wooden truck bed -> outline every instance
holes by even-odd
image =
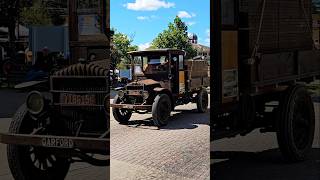
[[[299,1],[301,0],[240,0],[239,5],[239,60],[240,64],[239,71],[239,79],[240,91],[245,92],[258,92],[265,89],[264,87],[294,81],[309,81],[320,75],[320,51],[315,49],[312,37],[313,32],[311,10],[311,0]],[[251,62],[252,54],[256,48],[255,60]],[[260,22],[263,25],[260,27]]]
[[[209,65],[207,61],[203,60],[188,60],[184,63],[187,67],[186,73],[188,85],[188,89],[192,91],[200,88],[201,87],[206,87],[210,86],[209,71]]]
[[[259,53],[273,53],[285,51],[312,49],[312,31],[311,0],[303,0],[305,1],[297,0],[240,0],[239,9],[239,35],[241,46],[239,46],[240,50],[240,55],[245,56],[250,56],[253,49],[257,41],[259,29],[261,33],[259,39]],[[262,25],[260,29],[260,19],[262,15]]]
[[[309,82],[316,78],[319,78],[320,74],[320,50],[310,50],[308,51],[297,51],[285,52],[269,54],[265,54],[261,55],[261,59],[257,64],[251,65],[243,66],[240,72],[240,80],[242,80],[240,83],[240,88],[244,90],[252,92],[256,92],[262,89],[267,86],[268,87],[271,85],[278,85],[282,83],[285,83],[297,81],[307,81]]]

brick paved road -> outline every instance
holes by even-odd
[[[209,179],[210,164],[209,155],[209,113],[201,114],[194,112],[196,106],[191,104],[175,108],[179,111],[173,113],[171,120],[167,126],[159,130],[150,124],[151,115],[142,115],[134,114],[132,118],[133,122],[128,125],[120,125],[111,117],[111,180],[132,179],[194,179],[198,180],[205,179]]]

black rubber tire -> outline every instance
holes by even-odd
[[[152,116],[154,124],[154,125],[159,127],[167,125],[171,112],[172,106],[170,98],[167,94],[161,94],[157,95],[152,106]]]
[[[280,149],[286,161],[293,162],[301,161],[305,160],[312,147],[314,137],[315,125],[315,117],[314,106],[312,100],[305,87],[300,85],[290,87],[283,95],[283,99],[280,101],[277,121],[277,138]]]
[[[127,109],[112,108],[112,112],[115,119],[115,120],[121,124],[127,124],[130,119],[132,115],[132,111],[131,111]],[[113,101],[113,104],[119,104],[121,103],[121,99],[116,95]]]
[[[70,162],[68,159],[59,157],[46,153],[45,148],[38,148],[30,146],[8,145],[7,148],[8,163],[12,174],[14,179],[21,180],[33,180],[37,179],[56,180],[63,180],[66,176],[68,172],[70,166]],[[9,133],[16,134],[16,133],[23,134],[29,134],[34,130],[31,125],[33,120],[28,119],[29,116],[25,105],[22,105],[18,110],[15,115],[10,125]],[[36,157],[41,157],[42,160],[46,161],[46,165],[49,167],[44,167],[44,163],[42,163],[43,170],[40,165],[37,167],[36,163],[40,164],[40,158],[36,160]],[[48,165],[48,160],[51,164],[50,168]],[[35,158],[33,163],[32,153]],[[33,148],[33,154],[31,151]]]
[[[208,96],[207,90],[204,88],[202,88],[198,93],[196,98],[197,108],[197,109],[199,113],[203,113],[207,112],[208,108],[209,97]]]

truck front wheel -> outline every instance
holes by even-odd
[[[39,147],[14,145],[8,145],[7,149],[8,163],[12,174],[15,179],[23,179],[28,180],[37,179],[56,180],[60,180],[64,179],[68,172],[70,165],[70,160],[67,158],[60,157],[53,154],[48,151],[44,148]],[[35,127],[34,125],[36,121],[30,118],[25,105],[22,105],[19,109],[12,120],[10,126],[9,133],[16,134],[28,134],[32,133]]]
[[[281,102],[280,100],[278,117],[277,124],[277,136],[279,147],[285,159],[291,162],[301,161],[304,160],[310,151],[311,150],[314,137],[315,123],[315,115],[313,103],[309,94],[304,86],[298,86],[291,86],[285,93],[284,99]]]
[[[132,112],[131,111],[127,109],[113,108],[112,109],[113,115],[116,121],[120,123],[121,124],[127,124],[130,119],[132,115]],[[120,104],[121,102],[120,96],[119,98],[118,95],[116,95],[113,102],[115,104]]]
[[[170,97],[166,94],[160,94],[158,95],[157,95],[152,106],[152,116],[154,124],[155,125],[159,127],[162,126],[166,125],[168,122],[169,117],[171,112],[171,102]]]

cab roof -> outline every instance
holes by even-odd
[[[154,49],[150,50],[136,51],[132,51],[127,53],[131,55],[136,55],[151,54],[159,53],[164,54],[169,54],[167,53],[173,54],[184,55],[185,53],[186,52],[182,50],[167,48],[169,49]]]

